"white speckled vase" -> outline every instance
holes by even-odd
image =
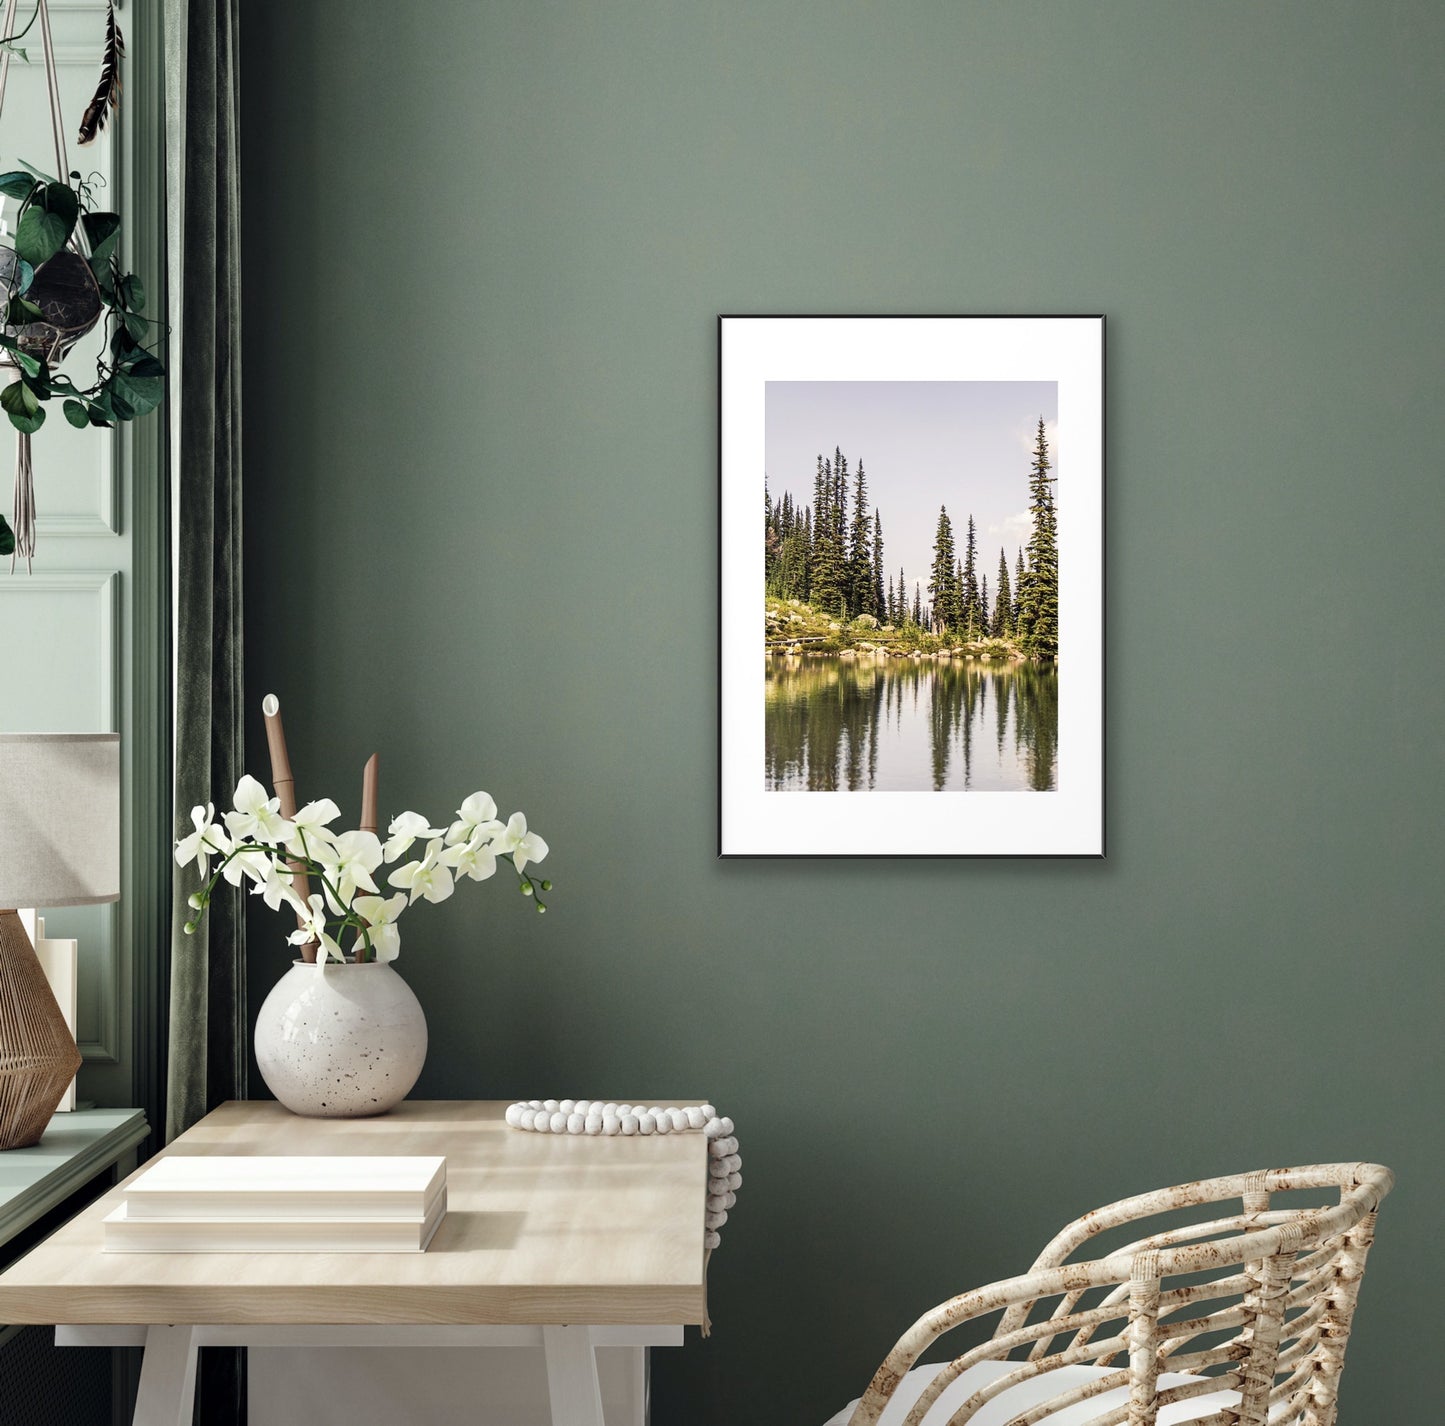
[[[257,1017],[254,1044],[261,1076],[277,1099],[295,1114],[313,1117],[362,1117],[385,1113],[402,1101],[414,1086],[425,1060],[428,1036],[424,1013],[414,993],[388,962],[305,964],[297,960],[268,995]]]

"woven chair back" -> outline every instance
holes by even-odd
[[[966,1426],[984,1405],[1014,1386],[1069,1366],[1103,1367],[1083,1382],[1072,1372],[1056,1394],[1012,1419],[1009,1426],[1032,1426],[1056,1412],[1127,1388],[1127,1399],[1088,1419],[1088,1426],[1155,1426],[1161,1408],[1222,1392],[1231,1393],[1229,1407],[1183,1419],[1206,1426],[1334,1426],[1340,1376],[1379,1204],[1393,1186],[1393,1174],[1381,1165],[1358,1163],[1267,1170],[1195,1182],[1126,1199],[1091,1212],[1064,1228],[1041,1253],[1029,1274],[951,1299],[917,1321],[881,1366],[853,1417],[852,1426],[873,1426],[903,1377],[937,1338],[965,1323],[1000,1314],[989,1339],[956,1357],[932,1380],[905,1420],[911,1426]],[[930,1411],[944,1390],[972,1365],[1006,1360],[1014,1367],[948,1414]],[[1138,1234],[1147,1219],[1161,1219],[1148,1232],[1101,1253],[1110,1236]],[[1161,1386],[1166,1373],[1187,1374],[1190,1382]]]

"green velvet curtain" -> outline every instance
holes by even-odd
[[[175,808],[177,829],[189,830],[189,808],[228,797],[243,771],[241,424],[238,0],[165,0],[168,300],[171,329],[171,465],[177,547],[176,612]],[[247,1037],[244,914],[239,890],[217,896],[195,935],[183,935],[193,880],[177,875],[173,905],[166,1136],[170,1140],[221,1101],[246,1095]],[[212,1426],[244,1422],[244,1364],[239,1349],[203,1351],[198,1382],[197,1419]]]

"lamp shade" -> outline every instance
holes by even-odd
[[[120,893],[120,791],[119,734],[0,734],[0,908],[64,907],[118,900]]]

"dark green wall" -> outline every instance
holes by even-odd
[[[419,1091],[434,1096],[708,1094],[739,1122],[747,1182],[713,1274],[714,1338],[656,1358],[659,1425],[819,1422],[859,1389],[899,1329],[937,1298],[1021,1268],[1062,1220],[1116,1195],[1219,1171],[1332,1158],[1381,1158],[1402,1174],[1383,1224],[1345,1384],[1345,1422],[1419,1419],[1437,1384],[1412,1342],[1434,1300],[1441,1157],[1440,698],[1439,154],[1445,10],[1435,3],[755,4],[394,4],[316,0],[245,15],[248,696],[282,695],[302,791],[349,794],[366,753],[381,749],[386,807],[444,811],[479,784],[528,812],[553,845],[554,914],[538,919],[502,881],[414,915],[400,965],[428,1008],[434,1045]],[[715,314],[722,311],[1108,313],[1108,861],[717,862],[715,853]],[[285,962],[279,922],[252,926],[253,1007]]]

